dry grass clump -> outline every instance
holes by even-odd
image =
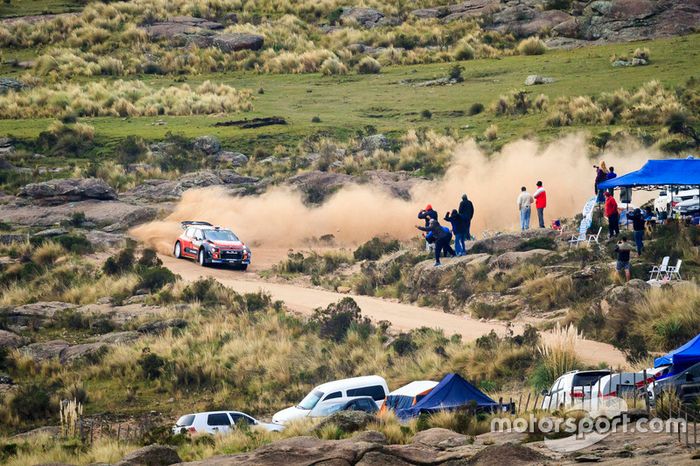
[[[538,37],[531,37],[523,40],[518,44],[517,49],[518,53],[522,55],[543,55],[546,51],[546,46],[542,40]]]
[[[122,117],[135,116],[175,115],[214,114],[252,110],[252,99],[250,90],[238,90],[232,87],[207,81],[194,88],[186,84],[160,88],[154,88],[141,81],[122,81],[109,82],[101,80],[83,84],[67,83],[50,86],[37,87],[26,91],[12,92],[0,97],[0,118],[39,118],[67,114],[82,116],[118,116]]]
[[[521,115],[526,114],[533,110],[542,111],[547,108],[548,102],[548,98],[541,94],[537,97],[534,103],[527,92],[520,90],[513,90],[508,93],[500,96],[496,101],[491,104],[490,109],[497,115]]]
[[[363,57],[357,65],[358,73],[363,74],[377,74],[381,72],[381,64],[375,59],[371,57]]]
[[[320,70],[322,74],[326,76],[333,75],[340,75],[347,74],[348,70],[346,65],[336,58],[327,58],[322,64]]]
[[[547,123],[551,126],[565,126],[575,124],[611,124],[621,121],[638,125],[663,125],[671,115],[679,113],[686,113],[686,109],[673,91],[665,89],[659,81],[654,80],[646,83],[635,91],[620,89],[611,93],[602,93],[598,99],[587,96],[579,96],[557,99],[550,114],[547,119]]]
[[[497,139],[498,135],[498,126],[495,124],[491,124],[484,132],[484,137],[489,141],[493,141]]]
[[[572,325],[564,327],[557,324],[545,340],[543,345],[538,347],[538,351],[542,358],[542,366],[543,370],[547,375],[549,380],[554,380],[562,374],[574,369],[580,365],[576,355],[576,346],[578,341],[582,338],[577,329]]]

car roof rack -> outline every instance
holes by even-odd
[[[182,228],[184,229],[190,226],[213,226],[211,223],[203,221],[182,221],[181,224]]]

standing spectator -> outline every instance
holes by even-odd
[[[607,180],[608,171],[605,162],[601,161],[599,166],[593,166],[596,170],[596,176],[594,184],[594,192],[597,196],[597,202],[602,204],[605,200],[603,194],[598,188],[599,183],[601,183]]]
[[[416,226],[417,229],[432,234],[435,239],[435,265],[436,267],[441,265],[440,261],[440,257],[443,250],[449,253],[451,250],[452,255],[456,255],[450,246],[451,236],[448,229],[441,226],[437,220],[431,218],[429,225],[425,227]]]
[[[539,228],[545,228],[544,215],[544,210],[547,204],[546,192],[543,186],[542,180],[536,183],[537,188],[533,195],[535,200],[538,217],[539,224]]]
[[[605,215],[608,219],[609,225],[609,238],[612,238],[620,234],[619,227],[619,214],[617,202],[611,194],[607,192],[604,193],[605,201]]]
[[[617,175],[614,170],[614,167],[610,166],[612,167],[609,167],[608,172],[606,176],[606,180],[610,180],[615,178],[618,176]],[[608,191],[612,196],[614,193],[614,188],[609,188]]]
[[[524,231],[529,229],[531,212],[531,204],[535,201],[532,195],[526,191],[526,187],[521,187],[521,192],[516,201],[520,214],[520,222],[521,230]]]
[[[438,220],[438,215],[437,211],[433,210],[432,205],[428,204],[425,209],[421,210],[418,214],[418,218],[424,220],[426,229],[429,225],[431,220]],[[426,240],[426,251],[429,251],[435,247],[433,242]]]
[[[452,231],[455,238],[455,250],[457,256],[462,256],[466,254],[466,247],[465,243],[466,235],[466,222],[455,208],[451,212],[446,214],[444,220],[450,222],[452,226]]]
[[[636,246],[638,255],[641,255],[644,248],[643,242],[646,223],[645,218],[642,212],[639,208],[636,208],[633,213],[631,217],[633,224],[634,235],[634,239]]]
[[[620,240],[617,244],[615,251],[617,254],[617,258],[616,269],[618,273],[624,271],[626,281],[629,282],[631,277],[630,252],[634,249],[627,241],[626,235],[622,235]]]
[[[472,202],[468,198],[466,194],[463,194],[458,210],[458,212],[463,218],[466,224],[466,238],[467,240],[471,239],[471,233],[470,228],[472,219],[474,215],[474,207]]]

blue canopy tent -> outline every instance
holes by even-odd
[[[685,344],[671,351],[667,354],[654,360],[654,367],[659,367],[665,365],[673,365],[670,375],[679,373],[693,365],[700,362],[700,333],[698,335]]]
[[[500,405],[457,374],[452,373],[447,375],[423,398],[417,403],[408,409],[397,410],[397,416],[404,419],[417,416],[425,412],[429,413],[446,410],[453,410],[473,406],[481,410],[494,410]]]
[[[696,159],[692,157],[683,159],[649,160],[641,169],[613,179],[603,182],[598,185],[599,189],[621,188],[644,189],[663,189],[669,186],[685,186],[689,187],[696,186],[700,187],[700,159]]]

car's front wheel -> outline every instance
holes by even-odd
[[[201,266],[207,266],[208,263],[206,257],[205,251],[204,249],[200,249],[198,255],[198,261]]]
[[[174,249],[174,257],[178,259],[180,259],[182,256],[181,245],[179,241],[178,240],[175,244]]]

